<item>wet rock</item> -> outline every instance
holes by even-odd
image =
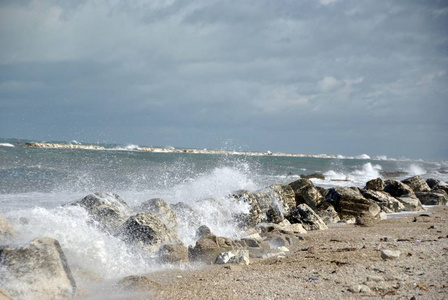
[[[319,191],[309,179],[300,179],[289,184],[289,186],[294,190],[295,196],[296,205],[302,204],[306,204],[313,209],[318,208],[321,204],[325,202],[325,199]]]
[[[294,209],[296,205],[295,196],[293,189],[288,185],[282,185],[276,184],[268,187],[264,189],[260,190],[260,192],[265,193],[270,197],[271,201],[271,207],[278,207],[284,217],[288,217],[293,209]]]
[[[438,192],[417,192],[415,193],[417,197],[423,205],[446,205],[447,203],[447,194],[442,190],[440,190],[444,193]]]
[[[0,216],[0,245],[9,243],[12,240],[18,236],[18,234],[16,230],[11,225],[8,220]]]
[[[173,264],[174,263],[189,263],[188,248],[182,245],[176,244],[165,244],[160,247],[159,254],[159,258],[162,262],[167,263]]]
[[[135,213],[132,210],[123,199],[121,199],[119,195],[111,193],[95,193],[89,195],[78,201],[71,203],[71,205],[77,205],[83,207],[95,221],[97,221],[101,227],[111,233],[114,233],[126,220],[130,216]]]
[[[125,241],[132,244],[136,244],[151,252],[155,252],[164,244],[183,244],[176,232],[169,228],[153,213],[140,213],[129,218],[126,221],[119,230],[118,236]]]
[[[359,215],[364,212],[369,213],[374,217],[381,211],[381,209],[378,204],[371,200],[366,198],[360,193],[358,189],[355,189],[340,187],[330,189],[326,199],[333,205],[336,211],[337,211],[341,218],[355,217]]]
[[[381,258],[384,260],[389,260],[396,259],[400,257],[401,252],[397,250],[382,250],[381,253]]]
[[[196,238],[199,239],[205,236],[212,234],[212,233],[209,227],[205,225],[201,225],[196,231]]]
[[[328,228],[323,220],[306,204],[301,204],[299,205],[298,205],[293,215],[293,219],[299,223],[301,223],[306,230],[323,230]]]
[[[249,214],[245,215],[246,214],[237,217],[241,219],[240,220],[242,225],[254,226],[259,223],[263,222],[265,218],[264,214],[267,212],[268,208],[261,208],[257,198],[252,192],[245,190],[241,190],[234,193],[233,196],[237,201],[241,201],[249,204],[250,208]]]
[[[431,189],[424,179],[417,175],[406,179],[402,181],[404,183],[410,187],[415,192],[427,192],[431,191]]]
[[[213,235],[209,235],[204,237],[203,237],[197,241],[194,247],[189,247],[189,253],[191,260],[198,261],[209,264],[213,264],[220,253],[240,249],[243,247],[234,241],[228,238],[224,237],[220,237]]]
[[[142,276],[132,275],[124,278],[120,280],[117,284],[120,288],[126,291],[143,292],[154,290],[160,287],[161,286],[157,282],[153,281],[146,276]]]
[[[245,265],[249,265],[250,261],[249,256],[249,251],[247,250],[234,250],[225,252],[219,254],[216,259],[215,264],[230,264]]]
[[[387,208],[388,209],[392,212],[399,212],[405,210],[405,206],[399,201],[395,198],[391,196],[387,193],[382,191],[369,189],[370,190],[363,190],[361,191],[362,195],[366,198],[374,201],[383,209]]]
[[[427,180],[426,178],[426,182],[431,189],[433,189],[434,186],[440,182],[440,180],[432,178],[428,178]]]
[[[325,198],[327,195],[329,191],[329,190],[319,186],[314,187],[317,189],[324,199],[325,199]]]
[[[170,228],[177,231],[178,224],[178,220],[177,213],[171,209],[170,205],[164,200],[160,198],[154,198],[144,202],[139,206],[139,210],[143,212],[149,212],[153,213],[163,222]]]
[[[27,299],[64,299],[73,297],[76,292],[76,284],[69,267],[65,256],[58,241],[51,238],[37,238],[25,246],[18,248],[12,248],[8,247],[0,250],[0,263],[6,267],[10,275],[6,278],[4,284],[13,298],[18,297],[25,292]]]
[[[384,181],[380,178],[376,178],[376,179],[371,180],[366,183],[365,189],[368,190],[379,191],[383,191],[385,185]]]

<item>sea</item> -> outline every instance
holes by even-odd
[[[327,188],[338,186],[350,186],[363,187],[368,180],[380,177],[384,179],[391,177],[399,180],[416,175],[448,181],[448,161],[413,160],[404,158],[372,157],[362,153],[354,157],[339,155],[334,158],[259,156],[251,156],[234,154],[156,153],[141,151],[139,145],[97,144],[104,146],[104,150],[36,148],[24,146],[26,142],[43,142],[22,140],[19,147],[16,139],[0,139],[0,215],[8,220],[20,234],[13,244],[22,245],[38,237],[52,237],[59,241],[72,269],[96,274],[105,281],[111,282],[129,275],[141,274],[174,266],[163,266],[145,258],[121,240],[91,225],[86,211],[80,207],[66,205],[95,192],[109,192],[117,194],[132,207],[138,207],[142,202],[154,198],[163,198],[168,204],[187,203],[196,213],[195,224],[207,225],[215,235],[239,238],[242,233],[232,218],[232,213],[247,212],[248,206],[236,205],[231,196],[233,192],[240,190],[254,191],[275,184],[285,184],[299,179],[300,175],[317,173],[325,175],[325,179],[311,179],[315,185]],[[187,218],[180,216],[178,232],[185,245],[194,245],[196,229]],[[86,280],[74,272],[75,279],[79,284]],[[76,141],[51,141],[61,143],[82,144]],[[348,181],[333,181],[343,179]]]

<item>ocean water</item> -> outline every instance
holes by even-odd
[[[85,270],[97,274],[105,280],[116,280],[128,275],[145,273],[163,267],[148,260],[120,240],[89,225],[87,213],[82,208],[63,205],[80,199],[93,192],[111,192],[119,194],[132,208],[151,198],[162,198],[170,204],[183,202],[192,207],[196,214],[195,224],[208,225],[215,234],[235,238],[241,234],[231,218],[232,213],[248,211],[248,206],[235,204],[229,196],[235,191],[245,189],[254,191],[275,183],[285,184],[298,179],[301,174],[323,173],[326,180],[312,179],[315,185],[328,188],[336,185],[363,187],[368,180],[383,176],[384,172],[403,172],[397,179],[418,175],[426,178],[430,177],[448,181],[448,162],[401,159],[382,157],[372,158],[365,154],[356,157],[320,158],[311,158],[180,153],[155,153],[138,151],[138,145],[106,145],[106,150],[47,149],[25,147],[23,142],[19,148],[16,140],[0,139],[0,214],[8,219],[21,235],[14,244],[26,243],[37,237],[52,237],[58,239],[72,268]],[[194,245],[196,228],[180,215],[179,234],[186,245]],[[332,181],[332,179],[346,179],[350,181]],[[75,273],[76,281],[83,280]]]

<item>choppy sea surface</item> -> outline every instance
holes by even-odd
[[[37,237],[52,237],[58,239],[70,264],[96,273],[106,279],[122,278],[127,275],[149,272],[157,267],[130,251],[124,242],[89,225],[87,213],[81,208],[64,204],[78,200],[93,192],[111,192],[119,194],[132,208],[151,198],[162,198],[171,204],[183,202],[191,206],[200,217],[200,223],[209,226],[215,234],[236,238],[240,233],[227,212],[247,208],[235,206],[229,196],[232,192],[243,189],[254,191],[275,183],[288,183],[298,179],[301,174],[323,173],[326,180],[312,179],[315,185],[328,188],[335,185],[363,187],[368,180],[395,174],[395,178],[402,179],[415,175],[448,181],[448,162],[373,157],[363,154],[357,157],[314,158],[178,153],[155,153],[139,151],[138,145],[106,145],[106,150],[60,149],[48,149],[25,147],[23,140],[19,148],[15,139],[0,139],[0,214],[8,219],[21,235],[15,243],[25,243]],[[186,245],[194,245],[195,230],[180,218],[179,234]],[[347,179],[350,181],[332,181],[332,179]],[[203,201],[212,198],[218,201]]]

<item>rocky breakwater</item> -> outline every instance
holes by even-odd
[[[75,205],[84,208],[90,217],[89,225],[94,226],[108,234],[125,242],[132,251],[148,260],[172,265],[187,264],[192,262],[206,264],[235,264],[245,266],[256,260],[278,257],[285,257],[289,251],[300,249],[307,240],[307,232],[317,230],[325,230],[335,222],[353,223],[363,226],[373,226],[385,217],[385,213],[409,210],[417,211],[424,210],[423,206],[428,196],[435,194],[441,199],[438,204],[446,204],[446,183],[431,179],[425,180],[416,176],[402,181],[383,180],[379,178],[367,182],[365,187],[361,189],[355,187],[323,189],[315,186],[309,179],[303,178],[285,185],[276,184],[257,191],[237,191],[227,198],[237,204],[245,204],[249,209],[244,212],[234,213],[230,216],[238,227],[238,238],[215,235],[206,224],[201,224],[200,213],[205,213],[202,208],[200,212],[182,202],[172,205],[159,198],[151,199],[136,207],[130,207],[120,196],[110,193],[94,193],[67,205]],[[6,220],[0,219],[0,270],[2,274],[1,285],[12,298],[37,299],[54,299],[71,298],[76,294],[77,286],[71,274],[70,263],[65,257],[63,249],[71,245],[61,245],[54,239],[43,237],[37,238],[25,245],[13,246],[15,237],[19,235]],[[128,290],[134,285],[150,289],[157,289],[159,284],[138,275],[121,279],[116,285]],[[195,231],[196,237],[195,242],[191,245],[184,244],[178,230],[181,223]],[[206,199],[203,203],[220,202],[215,199]],[[225,206],[221,204],[222,210],[226,210]]]
[[[32,143],[28,142],[24,144],[28,147],[41,148],[48,148],[69,149],[77,149],[98,150],[103,150],[106,148],[105,147],[97,145],[89,145],[71,144],[51,143]]]

